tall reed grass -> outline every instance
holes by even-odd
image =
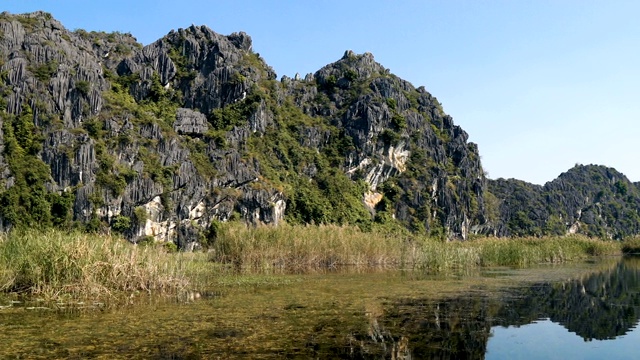
[[[69,296],[76,298],[101,298],[137,292],[156,292],[165,293],[179,291],[187,286],[188,280],[183,271],[184,265],[176,255],[168,254],[161,248],[136,246],[122,239],[107,236],[76,233],[69,234],[53,230],[41,231],[29,230],[11,232],[0,237],[0,291],[21,293],[51,299]]]
[[[281,225],[277,227],[265,226],[253,227],[237,224],[223,224],[210,251],[211,261],[232,265],[237,270],[248,272],[296,272],[341,266],[411,268],[435,271],[483,266],[524,266],[541,263],[556,263],[579,260],[594,256],[620,254],[621,243],[577,236],[509,239],[482,238],[471,241],[454,241],[448,242],[430,238],[381,231],[363,232],[356,227],[345,227],[332,225],[304,226]]]
[[[333,225],[307,226],[293,226],[285,224],[276,227],[268,226],[252,227],[237,223],[223,224],[210,251],[211,261],[229,264],[249,272],[278,271],[304,271],[312,269],[327,268],[348,265],[363,267],[380,267],[400,265],[411,254],[406,252],[411,246],[401,246],[405,239],[387,233],[379,232],[364,233],[356,227],[344,227]]]
[[[622,245],[622,249],[623,253],[628,254],[640,254],[640,239],[639,235],[634,237],[628,238],[623,241]]]
[[[21,293],[51,299],[63,297],[92,298],[118,297],[129,293],[180,293],[232,273],[259,274],[303,272],[348,266],[360,268],[408,268],[434,272],[485,266],[524,266],[540,263],[555,263],[578,260],[600,255],[620,254],[621,243],[576,236],[547,238],[501,239],[492,238],[448,242],[409,234],[379,230],[364,233],[356,227],[328,225],[312,226],[295,226],[284,224],[277,227],[267,226],[253,227],[238,223],[228,223],[221,226],[208,253],[167,253],[163,247],[133,245],[120,238],[78,233],[67,234],[59,231],[16,231],[0,236],[0,291]]]

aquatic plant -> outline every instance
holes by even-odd
[[[622,243],[578,236],[510,239],[482,238],[469,241],[445,241],[400,231],[390,231],[380,228],[364,231],[355,226],[322,225],[318,226],[283,224],[279,226],[248,226],[243,223],[232,222],[219,225],[207,253],[171,253],[162,245],[138,246],[117,237],[79,233],[68,234],[57,230],[39,231],[35,230],[13,231],[0,237],[0,291],[18,293],[46,299],[55,299],[63,297],[84,298],[114,298],[137,293],[175,294],[185,290],[192,290],[203,284],[214,284],[230,274],[246,274],[300,273],[348,266],[361,269],[382,268],[400,268],[434,272],[475,268],[483,266],[525,266],[541,263],[556,263],[580,260],[593,256],[620,254]]]
[[[210,249],[210,257],[212,261],[228,264],[248,272],[291,271],[296,272],[322,268],[333,268],[338,266],[379,267],[391,266],[395,267],[410,261],[412,245],[409,240],[395,234],[378,231],[364,232],[354,226],[320,225],[319,226],[283,224],[279,226],[249,226],[239,223],[222,224]]]
[[[539,238],[530,237],[511,239],[503,238],[483,239],[475,241],[480,250],[480,266],[526,266],[541,263],[560,263],[585,259],[592,256],[598,256],[620,254],[620,243],[616,241],[611,241],[589,238],[585,236],[575,235],[571,236],[559,236]]]

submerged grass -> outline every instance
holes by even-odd
[[[441,271],[482,266],[524,266],[542,263],[557,263],[580,260],[595,256],[621,254],[620,242],[593,239],[581,236],[506,239],[482,238],[471,241],[457,241],[447,242],[431,238],[380,231],[364,232],[355,227],[344,227],[332,225],[310,226],[293,226],[285,224],[277,227],[265,226],[251,227],[240,224],[225,224],[220,230],[210,253],[211,261],[231,265],[234,269],[249,273],[290,272],[299,272],[343,266],[369,267],[411,268],[432,271]]]
[[[103,298],[143,292],[169,293],[179,291],[187,286],[188,282],[181,259],[175,255],[168,254],[160,248],[135,246],[122,239],[108,236],[74,233],[70,234],[52,230],[43,231],[28,230],[11,232],[0,237],[0,291],[18,293],[48,299],[55,299],[63,297],[84,298]]]

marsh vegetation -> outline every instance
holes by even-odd
[[[306,270],[344,266],[365,267],[408,268],[434,272],[482,266],[524,266],[542,263],[558,263],[580,260],[593,256],[621,254],[621,243],[588,238],[583,236],[548,237],[542,238],[528,237],[511,239],[499,238],[478,238],[468,241],[448,241],[402,232],[391,232],[383,230],[361,231],[358,227],[329,225],[313,226],[301,226],[283,225],[276,227],[252,227],[236,223],[228,223],[218,228],[216,238],[209,251],[212,262],[228,264],[244,272],[302,272]]]
[[[217,281],[227,276],[240,276],[302,273],[347,267],[361,269],[409,269],[432,273],[496,266],[510,266],[521,267],[544,263],[559,263],[583,260],[593,256],[616,255],[636,244],[637,240],[625,242],[597,240],[581,236],[506,239],[480,238],[467,241],[447,241],[382,229],[365,231],[353,226],[323,225],[319,226],[283,225],[277,226],[251,226],[232,222],[219,225],[204,249],[195,253],[173,252],[169,247],[151,244],[136,245],[114,236],[78,233],[67,233],[55,230],[38,231],[34,230],[14,231],[0,237],[0,291],[47,299],[70,298],[114,299],[137,294],[166,294],[173,295]]]
[[[95,235],[80,233],[68,233],[55,230],[40,231],[34,230],[12,231],[0,237],[0,290],[33,296],[44,299],[55,299],[67,297],[78,298],[106,298],[135,293],[175,293],[186,288],[189,282],[184,269],[184,264],[179,254],[170,254],[161,248],[135,246],[120,238],[104,235]]]

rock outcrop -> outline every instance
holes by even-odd
[[[143,47],[127,34],[78,31],[70,32],[45,12],[21,15],[1,14],[0,29],[3,35],[0,45],[2,79],[3,131],[2,144],[13,144],[20,149],[8,151],[4,146],[0,160],[4,183],[2,223],[4,229],[15,225],[50,224],[87,227],[94,230],[116,230],[134,241],[150,235],[161,241],[173,241],[184,247],[197,242],[214,219],[227,220],[237,211],[250,221],[277,222],[283,218],[285,204],[283,191],[267,186],[256,186],[259,176],[258,164],[245,161],[242,155],[247,140],[253,132],[264,128],[269,115],[260,107],[248,114],[255,127],[250,128],[244,124],[213,134],[207,115],[213,110],[243,101],[253,84],[276,76],[251,50],[251,39],[245,34],[219,35],[205,27],[192,27],[172,32],[151,45]],[[43,213],[40,217],[29,216],[37,206]],[[29,167],[35,163],[42,171],[34,175]],[[34,190],[43,191],[36,198]],[[44,185],[43,189],[30,182]]]

